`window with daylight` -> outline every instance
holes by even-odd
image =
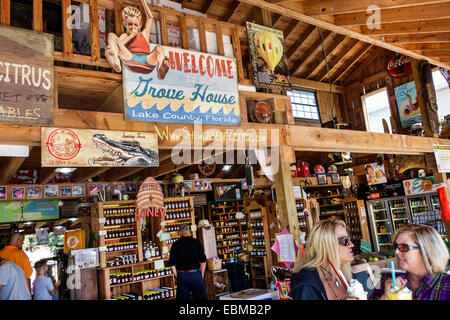
[[[303,91],[299,90],[293,90],[291,91],[287,91],[287,95],[290,96],[293,112],[295,118],[313,120],[320,121],[319,111],[315,94],[314,92]]]
[[[390,132],[392,131],[390,120],[391,114],[389,103],[388,94],[386,88],[382,88],[361,97],[363,104],[367,131],[372,132],[384,133],[383,119],[386,121]]]

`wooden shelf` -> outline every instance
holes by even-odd
[[[167,277],[173,276],[173,274],[168,274],[170,275],[167,275],[151,278],[140,280],[125,283],[117,284],[111,284],[110,287],[116,287],[120,286],[133,284],[145,282],[155,280],[161,279]]]
[[[132,251],[136,251],[140,249],[138,248],[133,248],[135,249],[130,249],[115,251],[106,251],[105,250],[106,254],[116,253],[125,252]]]
[[[105,231],[106,230],[108,230],[110,228],[114,228],[128,226],[136,226],[136,223],[129,223],[131,224],[126,224],[112,225],[108,225],[104,224]]]
[[[322,207],[328,207],[341,206],[344,204],[342,203],[338,204],[333,204],[321,205],[318,206]]]
[[[315,199],[313,200],[322,199],[329,198],[338,197],[342,197],[342,195],[330,195],[326,196],[312,197],[309,199]]]
[[[128,238],[137,238],[137,235],[133,235],[135,236],[120,237],[114,238],[105,238],[105,241],[114,240],[118,240]]]

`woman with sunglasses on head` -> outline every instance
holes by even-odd
[[[436,230],[430,226],[417,224],[409,224],[398,229],[394,237],[394,248],[398,263],[398,267],[406,272],[396,276],[396,286],[401,288],[405,286],[412,291],[414,300],[450,300],[450,275],[446,273],[446,269],[449,257],[449,252],[442,238]],[[383,274],[380,282],[381,288],[373,291],[371,299],[386,299],[388,290],[392,289],[393,283],[390,274]]]
[[[341,220],[334,220],[328,219],[318,223],[313,227],[308,240],[305,255],[302,259],[299,264],[294,267],[294,273],[291,279],[291,292],[293,300],[337,300],[348,299],[352,300],[357,298],[346,297],[348,284],[351,279],[351,269],[350,264],[354,259],[352,249],[354,245],[351,241],[346,230],[345,222]]]

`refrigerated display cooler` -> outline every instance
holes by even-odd
[[[374,251],[380,251],[393,252],[393,239],[394,235],[399,228],[404,225],[409,224],[414,222],[414,217],[418,214],[440,209],[439,202],[439,196],[435,193],[427,193],[429,194],[420,195],[396,197],[382,199],[368,200],[367,203],[373,247]]]

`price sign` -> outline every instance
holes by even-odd
[[[371,244],[363,240],[361,240],[361,245],[360,250],[367,253],[371,253]]]
[[[433,149],[435,156],[436,161],[438,170],[441,173],[445,173],[450,172],[450,146],[442,145],[433,145]]]
[[[104,223],[102,224],[106,223],[106,218],[99,218],[99,223]]]
[[[100,237],[101,236],[105,236],[107,234],[106,230],[102,230],[100,231],[99,232]]]
[[[99,249],[95,248],[89,248],[87,249],[78,250],[74,250],[70,253],[75,257],[75,265],[77,269],[82,269],[94,267],[98,267],[99,265],[99,260],[98,253]]]
[[[162,259],[158,260],[155,260],[154,263],[154,268],[157,269],[163,269],[165,267],[164,264],[164,260]]]

